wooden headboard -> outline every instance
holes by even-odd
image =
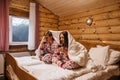
[[[92,47],[96,47],[96,45],[100,45],[105,46],[109,45],[110,47],[110,49],[112,49],[120,51],[120,45],[109,44],[103,43],[98,43],[90,42],[92,43],[88,42],[82,41],[80,43],[84,45],[87,49],[88,50]]]

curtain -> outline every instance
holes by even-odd
[[[38,36],[39,32],[39,5],[35,3],[30,3],[30,12],[29,17],[30,23],[29,30],[28,43],[28,50],[33,50],[37,48],[39,44],[39,34]]]
[[[36,23],[35,36],[35,49],[37,49],[39,45],[39,20],[40,16],[38,15],[40,14],[39,11],[40,13],[39,8],[39,3],[36,3]]]
[[[0,51],[8,51],[9,49],[9,11],[8,0],[0,0]]]

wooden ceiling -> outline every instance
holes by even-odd
[[[88,11],[93,9],[98,8],[112,4],[120,2],[120,0],[35,0],[45,7],[51,11],[55,14],[61,17],[61,16],[65,16],[74,14],[85,11]]]
[[[22,11],[26,12],[26,16],[29,12],[29,2],[37,2],[39,3],[46,8],[55,14],[61,17],[70,15],[75,14],[82,12],[91,10],[97,8],[98,8],[112,4],[116,3],[120,3],[120,0],[9,0],[10,4],[9,7],[10,5],[10,11],[11,13],[15,12],[15,9],[18,14],[21,10]]]

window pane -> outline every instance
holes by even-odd
[[[27,19],[22,18],[12,17],[12,41],[15,42],[28,42],[28,34],[29,24],[29,20]]]

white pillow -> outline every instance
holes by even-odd
[[[108,64],[111,65],[112,64],[116,64],[119,60],[120,62],[120,51],[116,51],[116,50],[111,49],[109,50],[110,54]]]
[[[92,48],[90,50],[88,54],[89,54],[91,59],[93,60],[96,65],[100,65],[104,66],[107,65],[108,59],[108,52],[109,46],[106,46],[106,47]]]
[[[109,49],[109,59],[108,63],[109,65],[116,64],[119,60],[120,62],[120,51],[112,50],[114,49]],[[96,46],[98,47],[102,47],[104,46],[98,45]]]

